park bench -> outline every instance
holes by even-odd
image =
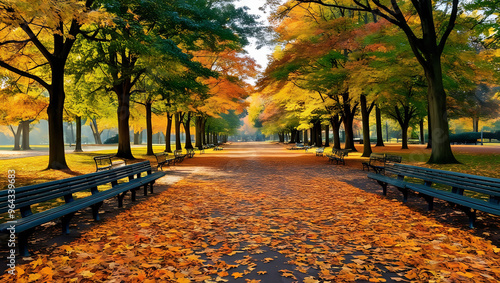
[[[219,145],[216,145],[213,150],[216,151],[224,150],[223,149],[223,147]]]
[[[328,154],[325,154],[326,158],[327,156],[329,160],[329,162],[333,163],[334,160],[337,163],[335,164],[343,163],[341,164],[345,165],[345,156],[348,156],[348,150],[344,150],[332,148],[332,153]]]
[[[187,155],[189,158],[193,158],[195,154],[195,150],[193,149],[187,149]]]
[[[500,179],[447,171],[414,166],[398,164],[394,164],[385,166],[385,174],[368,173],[368,177],[375,180],[382,186],[384,195],[386,195],[388,185],[395,186],[403,195],[403,202],[407,201],[409,192],[413,192],[427,201],[429,211],[433,209],[433,200],[436,198],[449,202],[465,212],[469,219],[469,226],[473,229],[476,219],[476,212],[477,210],[496,215],[500,215]]]
[[[165,165],[169,166],[169,165],[173,164],[174,166],[176,160],[175,156],[169,156],[168,153],[164,152],[160,152],[154,154],[156,158],[157,162],[157,169],[159,169],[164,170],[161,168]]]
[[[182,150],[174,150],[174,154],[176,161],[175,159],[176,164],[178,162],[182,162],[187,155],[188,154],[184,154],[183,155]]]
[[[103,170],[107,170],[121,166],[122,166],[126,165],[125,161],[120,159],[118,160],[113,160],[117,158],[113,155],[101,155],[93,157],[96,167],[96,172]]]
[[[376,153],[372,153],[368,162],[364,162],[362,163],[363,167],[363,171],[366,168],[369,172],[371,167],[376,173],[382,173],[387,163],[401,163],[402,159],[402,157],[397,155],[385,154]]]
[[[302,143],[296,143],[295,145],[289,148],[286,149],[293,150],[299,150],[311,148],[308,145],[307,147]]]
[[[323,156],[325,147],[320,147],[318,148],[317,148],[315,153],[317,157],[318,156]]]
[[[21,218],[16,219],[0,224],[0,233],[11,233],[9,227],[15,224],[15,232],[18,242],[19,253],[23,256],[29,256],[27,242],[28,238],[33,232],[34,228],[43,224],[60,218],[62,222],[62,230],[64,234],[68,234],[70,220],[77,211],[91,207],[93,217],[97,222],[99,218],[98,211],[104,200],[117,197],[119,207],[123,207],[123,199],[127,192],[131,191],[132,202],[136,199],[136,190],[144,185],[144,195],[147,195],[148,185],[152,194],[154,181],[166,174],[162,172],[152,172],[149,160],[139,163],[123,166],[117,168],[39,184],[16,188],[15,192],[14,209],[19,212]],[[3,189],[0,193],[0,214],[9,212],[9,191]],[[63,204],[37,213],[35,206],[49,202],[56,203],[61,198],[65,200]],[[88,196],[74,195],[81,192],[90,192]],[[125,178],[126,182],[117,182]],[[110,184],[111,188],[105,190]]]

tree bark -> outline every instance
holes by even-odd
[[[342,121],[337,113],[330,118],[330,123],[332,127],[333,135],[333,148],[337,149],[341,149],[340,136],[340,127],[342,123]]]
[[[176,150],[182,150],[182,148],[180,136],[180,128],[182,117],[182,116],[181,112],[177,112],[175,115],[175,122],[174,120],[175,131],[176,139],[175,137],[176,145]]]
[[[50,96],[49,101],[49,105],[47,109],[49,137],[49,159],[47,169],[54,169],[58,170],[69,169],[65,158],[63,124],[63,118],[65,94],[64,89],[64,67],[67,56],[65,59],[54,59],[51,65],[52,73],[52,84],[48,91]]]
[[[99,132],[97,122],[95,118],[93,118],[90,123],[90,125],[94,138],[96,146],[102,144],[101,136],[101,132]]]
[[[82,147],[82,136],[81,132],[82,128],[81,120],[81,116],[77,116],[75,117],[76,129],[76,139],[75,148],[74,152],[83,152]]]
[[[132,154],[130,142],[130,129],[129,125],[130,109],[130,89],[122,85],[128,84],[126,82],[122,82],[121,84],[114,87],[114,90],[118,97],[118,107],[117,111],[118,121],[118,148],[116,156],[127,159],[135,159]]]
[[[165,137],[165,148],[164,152],[168,152],[170,153],[172,152],[171,147],[171,136],[172,122],[173,114],[167,113],[167,123]]]
[[[186,119],[183,121],[183,125],[185,130],[186,139],[185,137],[185,149],[193,149],[193,145],[192,144],[190,130],[191,116],[191,112],[188,112],[184,115],[186,115]]]
[[[441,62],[440,56],[434,55],[429,60],[429,68],[424,68],[428,84],[428,97],[431,123],[432,139],[432,152],[430,158],[427,163],[434,164],[439,164],[458,163],[452,152],[449,137],[449,131],[446,102],[446,94],[444,89],[442,77]]]
[[[330,145],[329,134],[329,125],[325,125],[325,142],[324,146],[327,147],[331,146]]]
[[[203,147],[202,128],[202,119],[204,119],[200,116],[195,116],[195,147],[199,149],[200,151]]]
[[[206,127],[205,129],[207,119],[206,117],[202,117],[201,120],[201,134],[203,141],[202,139],[202,144],[205,145],[207,145],[206,134],[205,136]]]
[[[22,136],[21,149],[24,150],[29,150],[31,149],[29,143],[29,133],[30,131],[29,127],[31,122],[30,120],[26,120],[21,122],[22,128]]]
[[[360,102],[362,118],[362,122],[363,142],[363,152],[362,157],[370,157],[371,153],[372,153],[370,139],[369,117],[369,112],[368,110],[366,96],[364,95],[360,95]]]
[[[381,111],[377,104],[375,109],[376,113],[376,123],[377,141],[376,146],[386,146],[384,145],[382,128]]]
[[[422,117],[419,122],[420,134],[420,144],[425,144],[425,140],[424,125],[424,120]]]
[[[147,102],[145,103],[146,113],[146,122],[147,142],[147,150],[146,155],[150,156],[154,155],[153,147],[153,143],[152,116],[152,104],[151,102]]]
[[[22,133],[22,128],[21,123],[22,123],[21,121],[18,125],[16,132],[10,124],[9,126],[14,137],[14,146],[13,150],[21,150],[20,144],[20,140]]]

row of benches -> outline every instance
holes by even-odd
[[[195,153],[194,149],[187,149],[187,153],[185,154],[182,153],[182,150],[174,150],[173,155],[170,155],[166,152],[155,153],[154,155],[155,155],[157,162],[157,168],[161,170],[162,170],[163,166],[165,165],[169,166],[170,165],[174,165],[181,162],[187,157],[191,158],[194,157]]]
[[[18,242],[19,253],[23,256],[29,256],[27,241],[35,227],[60,218],[62,222],[62,230],[65,234],[69,233],[69,225],[72,218],[77,211],[91,207],[94,220],[99,220],[99,210],[104,200],[117,197],[119,207],[123,207],[123,199],[127,193],[131,192],[132,201],[135,201],[137,189],[144,187],[144,195],[148,195],[148,188],[153,194],[153,185],[157,179],[164,176],[165,172],[153,172],[149,160],[138,163],[109,169],[56,181],[16,188],[15,192],[14,209],[20,213],[21,218],[0,224],[0,233],[10,234],[11,227],[14,226]],[[12,198],[8,190],[0,190],[0,214],[13,211]],[[64,199],[64,204],[50,208],[38,213],[33,207],[43,203],[52,202],[56,203],[60,198]],[[88,196],[77,197],[75,193],[88,192]]]

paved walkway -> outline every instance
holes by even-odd
[[[426,282],[430,280],[455,282],[464,281],[491,282],[500,280],[500,250],[485,239],[468,231],[465,221],[456,225],[441,222],[433,216],[421,212],[420,208],[401,204],[396,193],[382,198],[379,186],[366,179],[366,173],[357,168],[339,165],[329,165],[326,160],[311,153],[285,150],[283,146],[264,143],[237,143],[226,147],[223,151],[198,155],[170,169],[169,175],[158,181],[163,191],[115,213],[103,214],[105,220],[97,225],[89,224],[73,242],[57,243],[58,247],[46,247],[33,257],[32,263],[22,266],[25,279],[31,274],[42,274],[42,280],[51,277],[58,280],[101,280],[111,282],[155,280],[159,282],[275,282]],[[172,184],[174,176],[177,182]]]

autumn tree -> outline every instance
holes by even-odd
[[[0,2],[0,21],[2,37],[0,44],[0,66],[13,74],[33,80],[47,90],[50,98],[47,110],[49,126],[49,156],[48,169],[68,169],[64,151],[63,126],[63,110],[65,97],[64,78],[66,62],[78,35],[82,33],[82,28],[85,23],[92,22],[101,23],[98,11],[92,8],[94,0],[80,1],[57,1],[48,2],[39,0],[31,1],[16,0]]]
[[[46,117],[45,111],[48,105],[48,99],[44,95],[43,90],[35,86],[37,84],[22,86],[18,83],[11,81],[7,78],[5,78],[2,89],[0,89],[0,124],[8,126],[14,138],[14,150],[26,150],[30,149],[29,140],[30,124]]]
[[[368,12],[384,19],[400,28],[405,34],[416,58],[424,70],[428,88],[429,113],[431,120],[433,139],[432,153],[428,163],[453,163],[457,162],[452,152],[449,141],[449,133],[446,102],[446,94],[443,83],[441,59],[448,38],[454,29],[459,9],[459,0],[447,1],[433,1],[429,0],[413,1],[407,5],[393,1],[389,3],[371,0],[365,1],[357,0],[347,1],[347,3],[318,0],[296,0],[287,2],[286,9],[293,9],[309,3],[326,7],[335,8],[345,12],[354,11]],[[412,23],[413,18],[406,15],[417,15],[418,26]]]

